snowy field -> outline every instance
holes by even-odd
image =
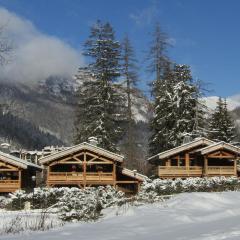
[[[136,207],[126,207],[122,209],[116,215],[116,209],[109,209],[105,210],[103,218],[97,222],[93,223],[76,223],[70,224],[45,232],[34,232],[26,234],[22,234],[13,236],[2,236],[0,239],[39,240],[76,240],[80,239],[85,240],[115,240],[119,239],[138,240],[173,240],[182,240],[186,239],[191,240],[207,240],[240,239],[240,192],[225,192],[221,193],[186,193],[180,194],[163,203],[144,205]]]

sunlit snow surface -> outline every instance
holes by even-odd
[[[0,237],[0,239],[6,239],[35,240],[44,239],[49,240],[53,239],[60,240],[76,240],[80,239],[85,240],[114,240],[118,239],[135,240],[182,240],[186,239],[193,240],[207,240],[240,239],[240,192],[225,192],[223,193],[188,193],[180,194],[163,203],[143,205],[136,207],[126,207],[116,214],[116,209],[107,209],[103,218],[97,222],[93,223],[80,223],[68,224],[63,227],[46,232],[37,232],[12,236]]]

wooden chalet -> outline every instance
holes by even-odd
[[[2,193],[6,193],[13,192],[20,189],[25,188],[33,188],[35,185],[35,181],[36,173],[37,171],[41,171],[42,169],[41,167],[35,164],[25,161],[21,159],[5,153],[1,152],[0,153],[0,192]]]
[[[86,142],[72,147],[49,155],[40,159],[40,163],[45,166],[47,174],[47,186],[78,186],[82,188],[88,186],[111,185],[126,192],[137,192],[140,184],[143,182],[146,177],[134,171],[122,167],[124,159],[124,157],[101,148],[92,143],[92,144]]]
[[[156,166],[156,175],[162,178],[180,178],[193,177],[228,176],[237,176],[237,161],[240,155],[240,148],[232,145],[225,142],[214,142],[205,138],[199,138],[184,144],[180,146],[160,153],[154,156],[149,158],[148,161]]]

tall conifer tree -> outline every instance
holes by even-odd
[[[164,125],[168,122],[164,114],[167,113],[163,110],[169,108],[165,104],[169,103],[170,100],[167,98],[172,95],[167,95],[168,90],[170,93],[171,91],[168,80],[169,80],[170,68],[170,63],[169,59],[167,55],[167,49],[169,46],[167,36],[162,30],[158,22],[155,26],[152,36],[152,40],[150,44],[150,48],[147,57],[149,64],[146,70],[154,75],[154,80],[150,83],[151,91],[153,98],[154,115],[150,122],[150,126],[151,134],[149,141],[149,154],[152,155],[157,153],[163,149],[165,149],[167,144],[167,136],[164,134],[167,133],[168,125]],[[164,118],[164,121],[158,120],[158,118]]]
[[[220,96],[214,112],[211,116],[209,127],[209,133],[208,137],[213,140],[218,141],[232,142],[236,136],[235,133],[235,128],[234,123],[230,114],[227,108],[227,103],[225,98],[224,102]]]
[[[132,101],[134,89],[137,87],[138,76],[137,75],[137,62],[135,56],[134,50],[131,44],[128,36],[126,35],[121,45],[122,74],[124,86],[125,90],[126,88],[127,102],[127,141],[124,143],[126,151],[126,164],[130,167],[136,167],[137,161],[136,157],[137,147],[134,131],[134,118],[132,108]]]
[[[203,105],[199,101],[200,92],[198,87],[193,80],[189,66],[185,65],[180,65],[174,64],[166,68],[161,81],[154,82],[154,87],[153,92],[156,94],[154,104],[154,116],[151,122],[152,135],[150,139],[150,153],[155,154],[168,149],[179,145],[183,143],[184,136],[189,135],[193,137],[197,137],[195,132],[196,128],[196,117],[199,117],[197,126],[204,128],[204,114]],[[196,110],[198,115],[196,116]]]
[[[149,140],[149,151],[151,155],[153,155],[170,148],[174,146],[172,144],[169,140],[170,132],[174,125],[175,114],[173,110],[173,86],[174,86],[173,82],[174,78],[173,77],[173,73],[170,65],[166,68],[160,81],[155,81],[153,84],[153,91],[155,95],[154,104],[154,110],[153,117],[150,122],[150,128],[152,133]]]
[[[114,85],[120,75],[120,66],[119,62],[120,58],[120,46],[119,42],[115,40],[115,35],[113,29],[109,23],[104,23],[98,21],[91,29],[91,33],[84,47],[84,54],[89,60],[87,66],[79,69],[79,73],[76,77],[83,82],[78,92],[78,99],[79,99],[77,112],[76,127],[77,131],[76,142],[86,141],[91,136],[97,137],[99,142],[99,146],[112,151],[116,151],[116,144],[122,136],[121,122],[124,120],[125,110],[124,98],[119,93]]]
[[[175,147],[183,143],[184,137],[187,135],[193,137],[191,138],[197,137],[195,132],[196,128],[196,121],[198,121],[197,127],[204,128],[204,106],[200,102],[199,97],[200,93],[197,84],[193,80],[190,68],[188,65],[181,65],[175,64],[173,71],[174,78],[173,95],[173,110],[175,114],[175,121],[176,121],[172,130],[170,133],[170,140]]]

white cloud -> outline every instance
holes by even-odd
[[[156,6],[154,5],[152,5],[148,7],[138,11],[129,15],[130,19],[132,19],[137,25],[141,26],[145,25],[150,24],[154,21],[155,21],[158,14],[158,10]]]
[[[231,96],[226,98],[228,107],[229,110],[233,110],[238,107],[240,107],[240,95],[233,95],[235,96]],[[205,102],[207,106],[210,110],[214,110],[216,108],[218,99],[220,98],[216,96],[210,96],[208,97],[204,97],[203,99]]]
[[[13,49],[10,63],[0,69],[0,73],[1,77],[11,80],[18,81],[27,81],[32,82],[44,79],[51,75],[74,75],[76,72],[78,67],[83,63],[83,59],[79,51],[73,48],[69,45],[56,37],[50,36],[42,33],[29,21],[20,17],[4,8],[0,8],[0,14],[1,24],[5,24],[5,33],[13,44],[14,49]]]

